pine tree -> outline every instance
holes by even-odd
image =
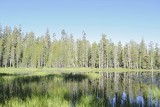
[[[146,68],[146,61],[147,61],[145,56],[146,54],[146,48],[145,43],[143,38],[142,38],[139,48],[139,68],[141,69],[142,67],[142,69]]]
[[[10,62],[10,66],[16,67],[14,66],[18,65],[18,63],[19,61],[18,62],[20,55],[20,50],[18,49],[20,44],[19,45],[20,40],[19,40],[21,36],[20,33],[20,32],[17,27],[15,27],[12,33],[11,40],[11,51]]]
[[[128,64],[128,44],[126,44],[123,49],[123,64],[124,66],[122,67],[127,68],[129,67]]]
[[[88,49],[89,51],[88,46],[89,45],[87,40],[86,39],[86,34],[83,30],[82,35],[83,33],[82,46],[82,66],[84,67],[88,67]]]
[[[11,52],[10,54],[11,50],[11,31],[10,27],[6,26],[5,30],[4,31],[4,36],[2,45],[3,47],[3,66],[7,67],[9,64],[10,56]]]
[[[95,41],[92,45],[91,54],[91,67],[93,68],[97,68],[98,66],[98,47],[96,42]]]
[[[16,55],[15,57],[16,57],[15,61],[16,63],[16,67],[20,67],[19,66],[22,62],[22,52],[23,48],[22,50],[23,46],[23,39],[20,25],[17,33],[16,36],[16,47],[15,51]]]
[[[35,51],[35,41],[34,43],[35,39],[35,36],[33,32],[28,32],[30,33],[27,33],[24,39],[24,43],[23,48],[24,49],[23,52],[23,57],[22,62],[23,66],[28,67],[34,67],[35,66],[34,63],[34,56],[36,52]]]
[[[83,49],[82,42],[79,38],[76,43],[77,45],[77,61],[78,67],[82,67],[83,65],[83,54],[82,47]]]
[[[158,46],[158,43],[156,43],[155,48],[155,54],[154,58],[155,62],[155,68],[158,69],[160,68],[160,50]]]
[[[119,40],[118,45],[117,49],[118,47],[117,51],[117,55],[118,59],[117,57],[118,62],[117,63],[118,67],[123,67],[123,56],[122,52],[123,54],[122,45],[120,41]]]
[[[114,47],[115,49],[114,44],[110,39],[108,49],[109,55],[108,53],[109,66],[110,68],[114,68],[114,60],[115,62],[114,58],[115,54],[114,53]],[[116,65],[116,64],[115,63],[115,65]]]
[[[114,68],[117,68],[118,64],[118,63],[117,50],[117,46],[113,46],[114,54]]]
[[[149,53],[149,59],[147,60],[149,60],[147,64],[147,68],[150,69],[148,68],[152,69],[150,68],[154,67],[155,64],[154,59],[154,55],[155,57],[154,53],[154,49],[153,44],[154,46],[153,42],[150,42],[149,46],[149,50],[148,55]]]
[[[23,32],[21,31],[21,27],[14,27],[13,32],[10,27],[6,26],[3,31],[0,25],[0,66],[3,67],[87,67],[98,68],[96,67],[103,68],[114,68],[119,67],[135,69],[151,69],[152,67],[156,69],[160,69],[160,50],[157,43],[155,47],[152,41],[147,47],[143,39],[143,37],[139,45],[135,41],[131,41],[123,46],[120,41],[118,44],[114,44],[112,41],[107,39],[105,34],[102,34],[102,37],[99,43],[93,42],[91,46],[90,42],[86,38],[86,33],[82,31],[82,38],[74,41],[72,34],[68,35],[65,30],[61,31],[62,36],[60,40],[56,39],[55,34],[53,35],[53,39],[50,38],[49,30],[47,29],[45,34],[41,37],[35,36],[34,32],[30,32],[23,36]]]
[[[2,47],[3,43],[3,37],[2,30],[2,26],[0,24],[0,66],[2,66],[2,62],[3,50],[3,45]]]
[[[136,42],[134,41],[130,41],[130,55],[131,59],[130,63],[130,67],[134,69],[138,69],[138,46]]]
[[[38,63],[37,67],[43,67],[44,65],[44,48],[43,44],[44,46],[44,41],[43,37],[39,37],[41,38],[37,38],[37,55]]]
[[[109,54],[108,49],[108,43],[106,42],[108,42],[106,38],[106,35],[104,34],[102,34],[102,39],[100,40],[99,47],[99,68],[106,68],[107,67],[108,68],[109,59],[109,55],[108,52]]]
[[[47,28],[44,38],[44,66],[48,66],[47,65],[49,59],[48,58],[50,50],[51,42],[49,31]]]
[[[76,46],[75,48],[75,42],[73,38],[73,36],[71,33],[69,40],[69,44],[68,49],[69,47],[69,66],[71,67],[75,67],[76,65],[76,48],[75,50]]]

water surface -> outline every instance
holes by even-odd
[[[91,73],[87,72],[87,73],[83,72],[79,73],[73,72],[67,73],[63,72],[59,74],[49,74],[45,76],[31,76],[15,74],[0,74],[0,106],[14,106],[20,107],[22,106],[49,107],[57,106],[62,107],[150,107],[148,106],[160,107],[160,72],[120,72],[122,73],[114,72],[109,73],[107,72],[97,72]],[[93,76],[91,75],[100,75],[100,78]]]

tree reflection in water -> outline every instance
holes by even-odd
[[[148,72],[120,72],[122,73],[116,72],[101,72],[97,74],[101,76],[100,78],[91,78],[87,75],[91,75],[88,73],[69,73],[65,74],[65,73],[58,75],[36,76],[26,76],[12,75],[13,79],[11,80],[7,80],[7,76],[10,78],[12,77],[9,75],[4,75],[0,76],[0,104],[4,105],[14,98],[17,98],[25,103],[27,99],[31,100],[36,97],[45,99],[49,99],[52,101],[53,99],[58,97],[59,100],[68,102],[68,106],[77,107],[75,106],[82,107],[80,106],[99,107],[103,106],[106,107],[138,107],[153,106],[158,107],[160,106],[159,102],[160,96],[160,83],[159,72],[152,73]]]

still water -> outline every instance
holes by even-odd
[[[0,106],[8,107],[13,106],[25,107],[29,106],[40,107],[40,106],[45,107],[52,107],[56,106],[63,107],[160,107],[160,72],[153,72],[155,73],[147,72],[120,72],[122,73],[114,72],[109,73],[107,72],[81,73],[72,72],[68,73],[62,72],[59,74],[51,74],[44,76],[34,76],[7,74],[0,74]],[[93,75],[100,75],[99,78],[92,76]]]

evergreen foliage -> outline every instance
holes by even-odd
[[[143,37],[139,44],[134,41],[131,41],[123,46],[121,42],[118,42],[118,44],[113,43],[112,41],[107,38],[106,34],[102,34],[102,37],[99,43],[93,42],[95,43],[90,43],[86,38],[86,34],[83,30],[81,39],[74,40],[72,33],[71,35],[67,34],[64,28],[61,33],[61,39],[56,39],[56,34],[50,35],[48,28],[43,36],[36,36],[33,32],[29,32],[24,35],[19,25],[18,29],[16,26],[12,31],[10,27],[7,26],[3,29],[0,25],[0,67],[28,67],[37,68],[46,67],[50,68],[52,67],[56,68],[69,67],[81,67],[104,68],[118,68],[141,69],[152,69],[150,68],[159,69],[160,67],[160,49],[157,44],[154,45],[151,41],[149,45],[146,45]]]

